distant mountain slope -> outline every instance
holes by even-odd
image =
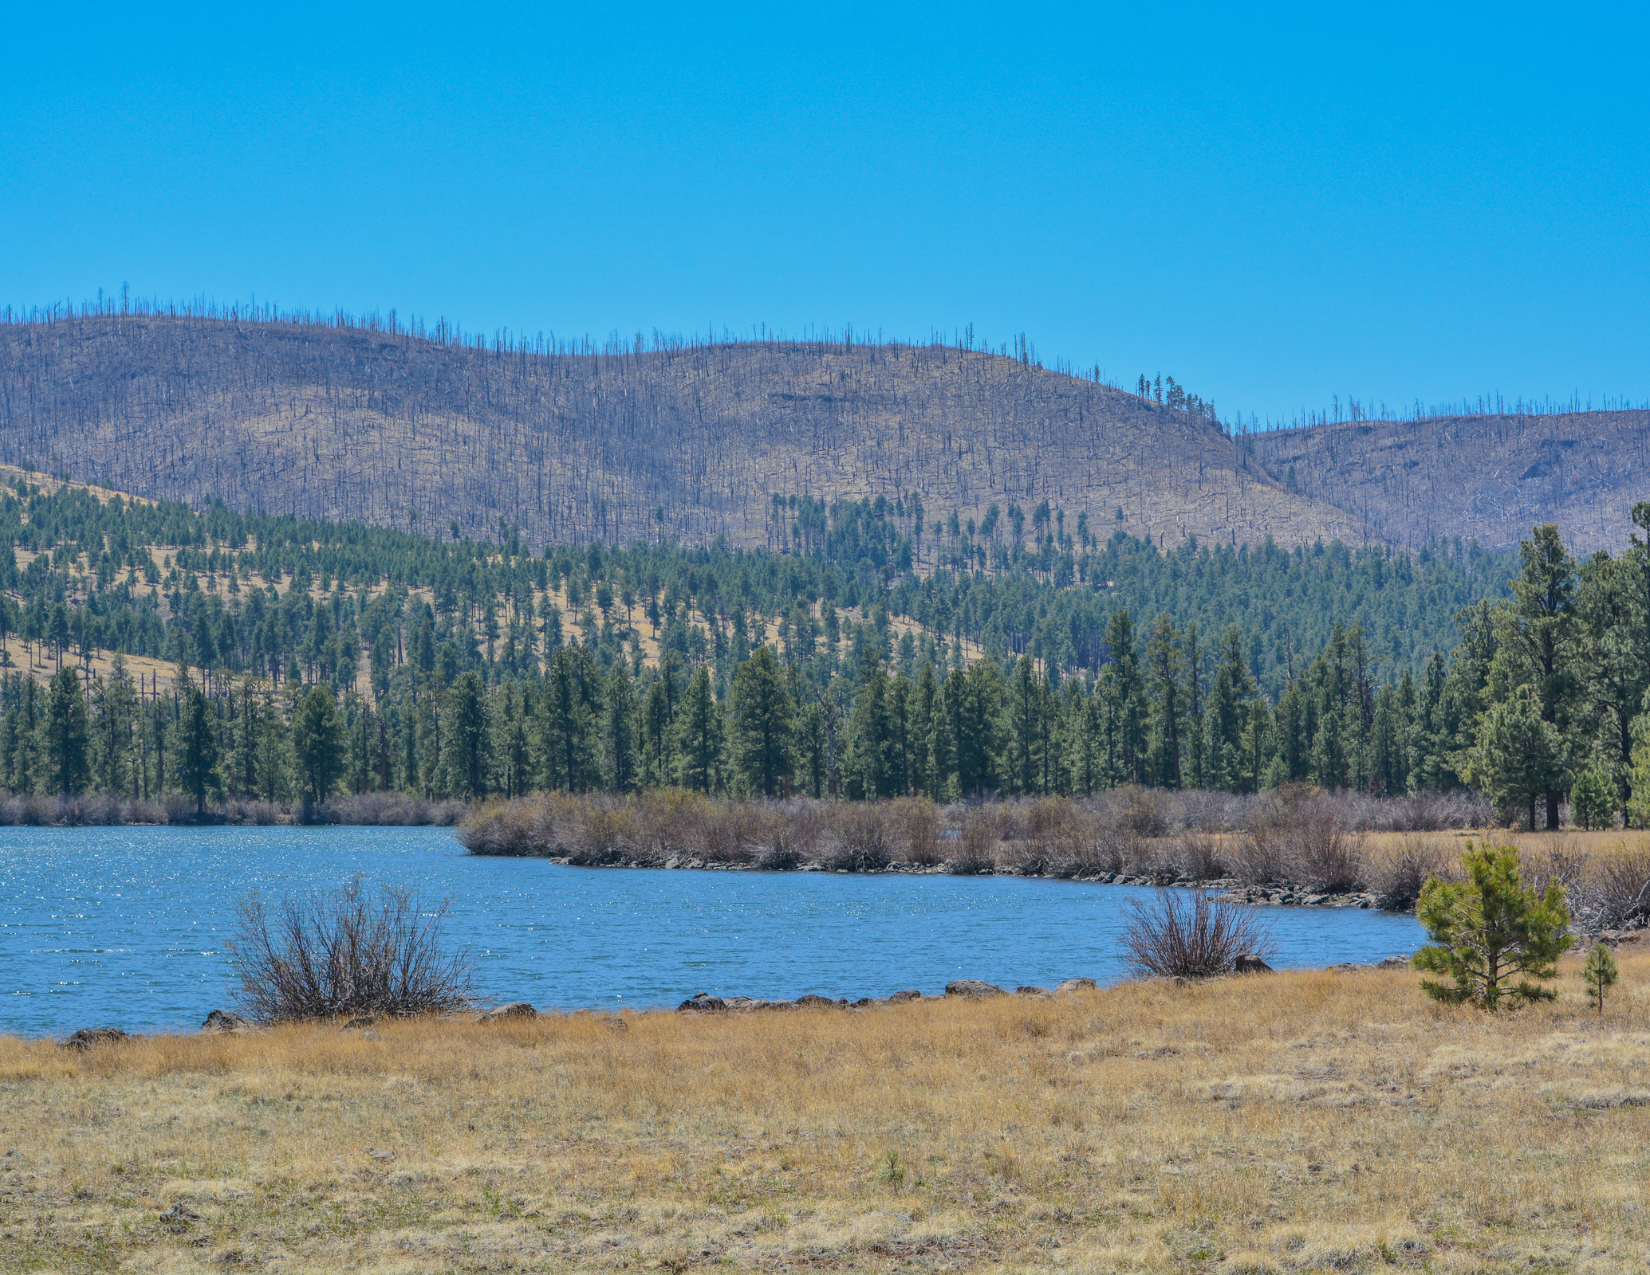
[[[1365,541],[1362,523],[1328,504],[1286,492],[1278,480],[1246,467],[1235,445],[1209,422],[1108,387],[989,353],[940,347],[781,343],[722,344],[622,353],[544,354],[429,341],[368,328],[156,316],[96,316],[0,327],[0,460],[26,461],[150,497],[360,521],[441,530],[455,520],[470,534],[493,532],[501,517],[521,526],[529,542],[657,535],[763,543],[772,495],[859,496],[920,491],[931,517],[981,515],[989,503],[1063,507],[1068,531],[1081,511],[1101,536],[1119,528],[1170,547],[1191,535],[1216,543]]]
[[[1534,524],[1556,522],[1574,553],[1620,548],[1627,542],[1632,504],[1650,498],[1650,411],[1630,410],[1553,415],[1490,415],[1403,422],[1344,423],[1255,435],[1254,459],[1272,478],[1287,484],[1291,468],[1298,492],[1333,503],[1368,524],[1370,537],[1413,548],[1445,534],[1477,539],[1487,547],[1516,546]]]

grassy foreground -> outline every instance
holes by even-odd
[[[247,1036],[153,1037],[77,1055],[46,1042],[0,1038],[0,1270],[193,1271],[260,1266],[287,1271],[935,1270],[1210,1271],[1623,1271],[1650,1269],[1650,952],[1622,949],[1622,982],[1602,1018],[1586,1008],[1569,960],[1558,1003],[1497,1017],[1425,1002],[1408,971],[1298,972],[1181,987],[1146,981],[1078,995],[740,1016],[569,1015],[485,1025],[449,1021],[379,1025],[380,1040],[312,1025]]]

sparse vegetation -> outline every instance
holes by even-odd
[[[242,901],[232,950],[239,979],[238,1002],[252,1020],[265,1024],[360,1015],[405,1016],[459,1011],[473,1002],[473,960],[467,953],[447,948],[441,933],[446,904],[427,905],[410,887],[391,885],[373,888],[358,878],[335,892],[314,892],[270,902],[257,893]]]
[[[285,1269],[365,1272],[544,1270],[991,1270],[1332,1272],[1641,1269],[1650,1250],[1642,1184],[1650,1177],[1650,1126],[1641,1041],[1650,1029],[1650,955],[1622,948],[1623,980],[1600,1021],[1569,958],[1560,997],[1512,1015],[1465,1014],[1420,998],[1410,971],[1302,971],[1174,986],[1145,979],[1090,993],[754,1015],[623,1014],[626,1031],[591,1013],[483,1023],[380,1021],[377,1042],[323,1024],[296,1024],[249,1035],[156,1036],[76,1050],[0,1037],[0,1269]]]
[[[1264,960],[1275,951],[1269,926],[1251,909],[1214,899],[1200,890],[1188,896],[1164,892],[1149,903],[1131,902],[1124,947],[1129,964],[1139,972],[1163,977],[1206,978],[1232,973],[1240,956],[1252,956]]]

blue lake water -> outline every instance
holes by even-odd
[[[911,988],[934,994],[957,977],[1048,986],[1075,974],[1110,981],[1127,976],[1118,948],[1128,900],[1153,894],[1147,889],[1019,878],[583,869],[536,860],[470,857],[447,830],[362,828],[14,829],[0,830],[0,1032],[39,1036],[99,1024],[135,1030],[194,1030],[211,1008],[228,1005],[234,981],[227,949],[240,896],[336,887],[358,873],[375,882],[411,884],[432,899],[451,898],[446,934],[476,955],[478,991],[492,1000],[526,999],[543,1008],[670,1006],[699,991],[789,999],[808,992],[853,998]],[[1413,951],[1423,939],[1415,918],[1354,909],[1267,909],[1281,967],[1369,961]]]

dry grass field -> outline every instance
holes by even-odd
[[[1091,993],[740,1016],[570,1015],[485,1025],[454,1021],[379,1024],[381,1039],[310,1025],[245,1036],[153,1037],[76,1054],[47,1042],[0,1038],[0,1268],[9,1271],[906,1271],[1630,1271],[1650,1266],[1650,952],[1622,948],[1622,981],[1602,1017],[1587,1008],[1570,959],[1557,1003],[1496,1017],[1426,1002],[1409,971],[1296,972],[1183,987],[1144,981]]]

